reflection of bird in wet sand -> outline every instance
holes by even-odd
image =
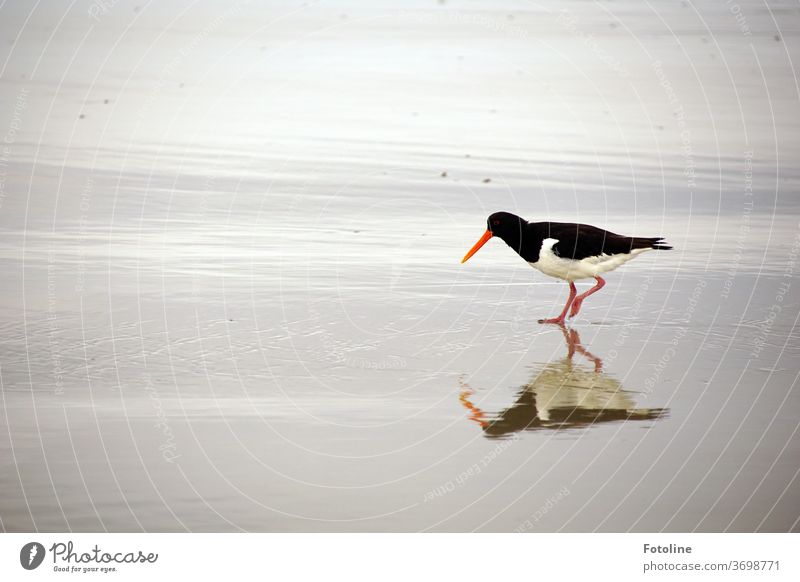
[[[567,356],[560,360],[548,363],[520,391],[514,404],[494,417],[490,417],[470,401],[473,391],[463,383],[460,401],[470,412],[469,418],[479,424],[487,437],[498,437],[525,430],[578,428],[605,422],[641,420],[656,420],[666,415],[667,410],[658,408],[636,408],[630,393],[622,389],[620,382],[602,371],[602,361],[583,347],[577,331],[560,326],[568,349]],[[574,362],[574,356],[576,352],[583,356],[593,364],[593,368]]]
[[[546,222],[530,223],[518,216],[505,212],[498,212],[489,216],[485,233],[463,258],[462,263],[466,261],[473,255],[492,237],[498,237],[504,241],[532,266],[545,274],[568,282],[570,291],[567,301],[561,313],[557,317],[539,320],[539,323],[552,323],[563,324],[569,311],[569,317],[576,316],[586,298],[603,288],[605,281],[600,275],[611,271],[646,251],[673,249],[660,237],[631,237],[619,235],[593,226],[583,224]],[[596,285],[578,296],[574,281],[594,277]]]

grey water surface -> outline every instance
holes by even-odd
[[[800,13],[795,2],[740,2],[744,22],[724,2],[475,2],[275,2],[161,2],[134,7],[126,3],[9,3],[0,8],[0,140],[0,262],[4,279],[0,305],[0,528],[8,531],[798,531],[800,515],[800,359],[800,100],[793,62],[800,62]],[[459,262],[497,209],[537,220],[579,221],[633,236],[666,236],[674,251],[646,253],[612,274],[567,328],[535,323],[560,311],[567,287],[533,270],[497,239],[462,266]]]

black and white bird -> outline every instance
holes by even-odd
[[[577,315],[584,300],[604,286],[606,282],[600,275],[613,270],[642,253],[651,250],[672,250],[662,237],[631,237],[619,235],[590,225],[571,223],[545,222],[528,222],[520,217],[507,212],[498,212],[489,216],[485,233],[463,258],[461,262],[465,262],[471,257],[492,237],[499,237],[533,267],[546,275],[567,281],[570,289],[569,296],[563,310],[558,317],[539,320],[539,323],[552,323],[563,324],[569,311],[569,318]],[[578,296],[574,281],[593,277],[597,284]]]

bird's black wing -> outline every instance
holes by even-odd
[[[558,241],[552,248],[553,252],[560,257],[580,260],[589,257],[604,255],[626,254],[635,249],[649,248],[669,251],[672,247],[663,242],[663,238],[659,237],[648,238],[642,237],[629,237],[616,234],[590,225],[580,224],[546,222],[548,223],[534,223],[542,238],[552,238]]]

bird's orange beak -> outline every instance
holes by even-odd
[[[462,264],[470,258],[491,238],[492,238],[493,234],[490,230],[486,230],[486,232],[482,236],[468,252],[464,257],[461,262]]]

